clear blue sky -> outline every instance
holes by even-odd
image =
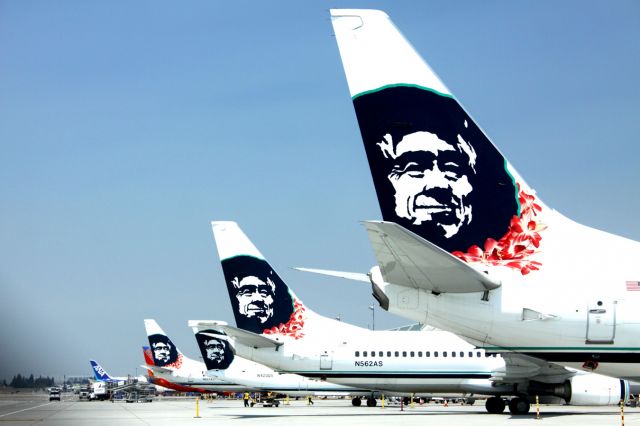
[[[235,219],[309,308],[365,327],[371,323],[370,290],[366,285],[310,276],[288,269],[292,265],[366,272],[375,262],[361,220],[381,218],[329,18],[328,8],[383,8],[546,203],[581,223],[640,240],[640,166],[640,3],[636,1],[325,1],[232,2],[212,1],[0,1],[0,379],[23,373],[56,375],[90,374],[88,360],[95,357],[113,374],[133,373],[143,360],[140,348],[146,341],[142,319],[154,317],[188,356],[197,354],[187,319],[233,319],[208,221]],[[405,320],[377,311],[376,328],[405,324]]]

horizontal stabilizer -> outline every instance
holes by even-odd
[[[228,325],[226,323],[213,321],[209,322],[205,321],[189,321],[188,325],[191,327],[200,331],[207,329],[214,329],[222,331],[226,334],[234,339],[238,343],[255,348],[275,348],[280,346],[284,343],[268,337]],[[215,338],[220,336],[211,336]]]
[[[171,373],[175,370],[171,369],[147,364],[148,365],[141,365],[141,367],[146,369],[151,370],[155,373]]]
[[[417,288],[439,293],[462,293],[481,292],[498,288],[501,284],[493,280],[487,275],[476,270],[464,262],[410,231],[395,223],[380,221],[368,221],[364,223],[383,277],[385,282],[412,288]]]
[[[319,269],[306,268],[300,267],[294,267],[293,269],[304,272],[308,272],[317,274],[342,278],[350,280],[359,281],[370,283],[370,279],[368,274],[360,273],[348,272],[338,271]]]

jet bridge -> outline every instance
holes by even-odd
[[[155,386],[144,382],[140,382],[134,379],[131,379],[122,384],[110,383],[107,388],[111,400],[114,401],[114,395],[119,393],[123,394],[123,398],[118,398],[126,401],[127,402],[151,402],[155,394]]]

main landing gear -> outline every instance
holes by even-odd
[[[366,398],[366,403],[367,407],[376,407],[377,403],[377,401],[374,396],[370,396]],[[359,397],[353,397],[352,400],[352,405],[357,407],[361,406],[363,400]]]
[[[487,399],[485,405],[487,412],[491,414],[501,414],[505,408],[505,402],[501,397],[495,396]]]
[[[529,412],[530,408],[530,404],[526,398],[520,397],[513,397],[508,403],[509,410],[511,414],[518,415],[525,414]],[[503,413],[506,405],[504,400],[500,397],[496,397],[487,398],[485,406],[488,413],[495,414],[499,414]]]
[[[509,409],[512,414],[525,414],[529,412],[530,408],[530,403],[525,398],[519,397],[515,397],[510,400],[508,405]]]

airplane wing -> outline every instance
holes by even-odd
[[[364,223],[384,280],[388,283],[440,293],[462,293],[481,292],[498,288],[501,284],[493,280],[487,275],[474,269],[466,263],[396,223],[381,221],[366,221]]]
[[[518,353],[509,352],[500,354],[505,362],[505,367],[494,371],[490,380],[497,382],[511,383],[523,380],[533,380],[545,383],[561,383],[576,374],[576,370],[570,369],[563,366]]]

